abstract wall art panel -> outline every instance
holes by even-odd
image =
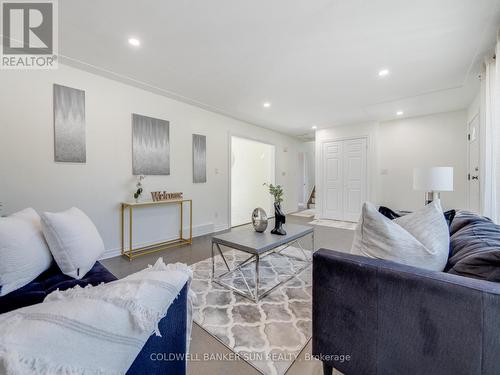
[[[85,163],[86,159],[85,98],[85,91],[81,90],[54,84],[53,89],[54,134],[54,140],[55,162],[62,162]]]
[[[207,181],[206,172],[206,136],[203,135],[193,134],[193,183],[204,183]]]
[[[169,129],[169,121],[157,119],[132,113],[132,135],[133,175],[170,175],[170,152]]]

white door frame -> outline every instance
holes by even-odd
[[[360,139],[366,139],[366,144],[367,150],[366,155],[367,167],[367,171],[366,175],[367,181],[366,187],[367,189],[366,193],[367,199],[370,199],[372,190],[372,175],[371,166],[372,166],[369,162],[373,156],[371,146],[371,137],[367,134],[362,134],[364,135],[354,136],[339,137],[329,138],[321,141],[320,146],[320,153],[319,168],[316,168],[317,173],[320,173],[319,179],[316,175],[316,181],[320,181],[321,185],[316,184],[316,205],[319,209],[319,218],[325,218],[323,206],[324,202],[324,191],[323,187],[324,183],[324,145],[331,142],[351,140]],[[319,202],[317,201],[319,196]]]
[[[467,146],[467,175],[470,170],[470,143],[468,138],[470,129],[470,126],[477,118],[479,126],[478,125],[479,135],[478,140],[479,152],[481,156],[481,126],[480,120],[481,122],[480,112],[478,111],[471,119],[471,120],[467,122],[466,132]],[[481,195],[482,191],[481,192],[482,178],[483,176],[481,168],[481,157],[479,159],[479,169],[478,173],[479,177],[479,199],[480,205],[479,209],[481,210],[481,205],[482,199]],[[471,208],[470,197],[470,182],[466,176],[466,193],[467,197],[466,199],[467,205],[468,210]]]
[[[298,189],[299,200],[298,204],[302,205],[307,206],[308,196],[309,192],[306,189],[307,182],[306,177],[306,167],[307,163],[306,156],[306,152],[302,151],[297,152],[298,159],[297,157],[298,167],[298,173],[299,191]]]
[[[252,137],[239,133],[228,131],[228,179],[227,183],[228,187],[228,213],[227,211],[228,219],[228,227],[232,228],[231,218],[232,202],[232,137],[236,137],[245,139],[269,145],[273,146],[275,151],[274,154],[274,182],[271,183],[276,184],[277,162],[277,145],[271,142],[266,141],[261,139],[257,137]]]

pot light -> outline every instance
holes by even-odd
[[[389,75],[389,70],[387,69],[383,69],[379,71],[378,74],[381,78],[382,77]]]
[[[317,126],[315,125],[311,127],[313,128],[311,129],[316,130],[317,128]]]
[[[129,44],[135,47],[141,46],[140,45],[141,43],[139,39],[135,38],[129,38],[128,41]]]
[[[264,102],[263,105],[264,108],[270,108],[271,107],[271,103],[269,102]]]
[[[397,111],[396,114],[397,116],[401,116],[405,113],[402,111]]]

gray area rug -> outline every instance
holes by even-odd
[[[312,298],[311,277],[311,265],[296,277],[290,280],[256,303],[210,281],[212,259],[208,259],[192,265],[193,275],[192,289],[198,295],[194,307],[193,318],[196,323],[263,374],[283,375],[293,363],[311,337],[311,302]],[[276,254],[271,254],[261,259],[261,287],[266,289],[305,264]],[[224,278],[227,283],[240,287],[245,287],[243,275],[250,287],[254,287],[255,262],[242,267],[242,272],[236,272]],[[231,268],[248,257],[246,253],[230,250],[224,253]],[[219,255],[216,259],[216,274],[222,273],[226,267]],[[298,249],[290,247],[284,250],[287,254],[303,257]],[[305,252],[310,257],[310,251]]]

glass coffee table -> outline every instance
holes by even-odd
[[[314,249],[314,229],[308,226],[293,224],[288,224],[286,227],[287,235],[275,235],[270,233],[271,227],[263,233],[256,232],[251,225],[234,228],[228,232],[212,237],[212,281],[244,297],[256,302],[269,294],[274,290],[299,274],[312,264],[312,253]],[[227,247],[247,254],[242,260],[228,262],[227,257],[221,247]],[[311,249],[310,256],[302,246],[301,241],[309,236],[311,237]],[[216,274],[218,264],[224,266],[224,272]],[[218,261],[219,256],[223,262]]]

